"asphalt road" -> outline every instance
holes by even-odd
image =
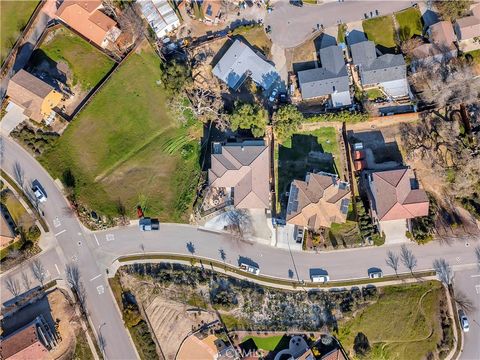
[[[455,272],[454,283],[454,288],[457,293],[460,291],[468,297],[472,302],[474,307],[473,311],[466,314],[469,321],[470,327],[469,332],[463,333],[464,339],[463,350],[460,357],[461,360],[475,360],[480,359],[480,272],[477,266],[477,268]]]
[[[279,46],[285,48],[295,47],[299,45],[311,36],[313,32],[317,31],[317,24],[326,28],[337,25],[340,23],[347,23],[364,19],[364,12],[370,16],[370,12],[374,12],[378,10],[380,16],[392,13],[409,7],[418,1],[365,1],[361,0],[329,1],[319,5],[312,5],[306,4],[302,7],[297,7],[292,5],[286,0],[279,0],[273,3],[273,11],[265,16],[265,25],[270,25],[272,30],[269,35],[274,43]]]

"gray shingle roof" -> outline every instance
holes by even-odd
[[[320,50],[320,52],[322,67],[298,72],[298,79],[300,84],[302,96],[305,99],[329,95],[338,92],[344,92],[349,91],[349,82],[348,73],[346,68],[342,50],[337,46],[331,46]]]
[[[406,66],[403,56],[399,54],[397,55],[387,54],[377,57],[375,45],[372,41],[364,41],[350,46],[354,65],[359,66],[361,78],[363,85],[375,84],[390,81],[398,80],[406,78]]]

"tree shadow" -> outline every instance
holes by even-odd
[[[192,255],[194,255],[196,250],[194,244],[192,242],[188,242],[186,245],[187,251]]]

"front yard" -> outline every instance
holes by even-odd
[[[39,160],[55,178],[61,178],[70,170],[74,178],[74,193],[80,202],[103,215],[114,217],[120,215],[119,210],[124,206],[128,216],[134,217],[136,205],[141,205],[148,216],[158,216],[161,221],[185,221],[193,199],[200,170],[199,163],[198,127],[181,124],[169,115],[161,80],[160,59],[146,42],[143,47],[130,55],[88,105],[68,127],[64,134],[57,140],[51,148],[40,156]]]
[[[396,46],[395,37],[395,32],[393,20],[391,16],[383,16],[364,20],[362,24],[365,34],[369,40],[375,42],[375,44],[382,52],[382,53],[394,50]]]
[[[266,35],[262,25],[255,25],[253,26],[248,25],[242,26],[237,28],[232,31],[233,36],[239,35],[245,38],[249,44],[261,50],[266,57],[270,57],[270,51],[272,44],[271,40]]]
[[[421,14],[417,7],[412,7],[394,14],[398,23],[400,35],[400,39],[403,41],[411,38],[414,36],[422,36],[423,27],[421,18]]]

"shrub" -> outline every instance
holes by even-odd
[[[37,225],[33,225],[28,229],[27,239],[31,241],[37,241],[39,238],[41,234],[41,232],[38,226]]]

